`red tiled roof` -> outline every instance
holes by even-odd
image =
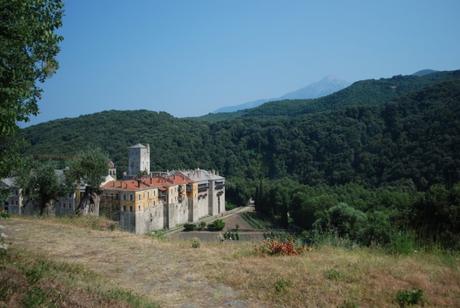
[[[182,185],[192,183],[190,179],[181,173],[177,173],[167,177],[159,176],[147,177],[143,177],[139,180],[125,180],[111,181],[102,186],[102,189],[111,189],[134,190],[141,190],[149,188],[158,188],[161,190],[166,190],[166,187],[177,185]]]
[[[173,175],[167,178],[175,184],[178,185],[180,185],[192,183],[192,181],[186,176],[181,173],[178,172]]]
[[[146,189],[151,187],[152,186],[148,185],[142,181],[134,180],[120,180],[118,181],[111,181],[102,186],[102,189],[112,189],[133,190],[141,190]]]

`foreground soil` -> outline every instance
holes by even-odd
[[[398,291],[416,288],[423,290],[423,305],[460,307],[460,260],[458,256],[441,253],[415,253],[409,256],[391,256],[375,250],[365,249],[348,250],[329,247],[314,249],[300,256],[278,257],[258,255],[254,251],[254,243],[201,243],[201,247],[192,249],[190,241],[163,241],[145,236],[138,236],[118,231],[99,231],[61,223],[57,220],[14,218],[2,222],[5,226],[12,248],[42,255],[52,260],[78,265],[94,272],[121,288],[130,290],[155,302],[164,307],[261,307],[372,306],[398,306],[395,296]]]

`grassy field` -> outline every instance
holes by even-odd
[[[80,265],[53,261],[48,257],[13,248],[7,254],[0,256],[0,307],[160,307],[155,303],[129,290],[121,289],[100,275]]]
[[[460,303],[460,255],[441,252],[415,252],[409,255],[390,255],[380,250],[359,248],[347,249],[328,246],[313,248],[299,256],[266,256],[256,252],[254,243],[201,243],[200,248],[192,248],[191,242],[159,240],[146,236],[138,236],[118,231],[100,231],[77,222],[78,227],[58,220],[13,218],[3,222],[12,244],[13,255],[19,252],[27,265],[30,256],[37,256],[65,270],[52,270],[51,281],[62,281],[63,290],[85,290],[90,293],[80,295],[76,293],[75,298],[82,296],[109,306],[114,300],[118,304],[131,306],[142,305],[152,302],[167,307],[175,307],[189,304],[201,307],[231,306],[261,307],[332,307],[391,307],[398,306],[398,292],[420,289],[422,294],[421,304],[428,306],[443,306],[458,307]],[[70,279],[66,268],[72,273],[77,272],[77,278]],[[118,291],[110,293],[110,285],[116,285]],[[98,283],[98,279],[109,281],[108,285]],[[87,283],[95,283],[96,288],[88,288]],[[129,294],[113,298],[109,294]],[[97,279],[84,280],[94,275]],[[2,268],[12,262],[8,260]]]

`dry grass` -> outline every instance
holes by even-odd
[[[137,236],[118,231],[104,232],[62,224],[53,220],[37,220],[14,218],[5,223],[15,246],[42,254],[67,263],[75,263],[93,271],[124,288],[131,289],[165,306],[180,306],[184,304],[213,307],[237,304],[256,307],[265,306],[292,307],[339,306],[345,303],[363,306],[396,306],[395,295],[400,289],[419,288],[423,290],[426,306],[460,306],[460,259],[458,255],[423,253],[406,256],[391,256],[375,250],[365,249],[348,250],[331,247],[321,247],[297,256],[268,257],[255,254],[253,243],[202,243],[200,248],[193,249],[190,241],[160,241],[144,236]]]
[[[335,247],[321,247],[297,256],[284,256],[276,257],[249,255],[250,251],[234,255],[234,259],[224,259],[225,266],[213,269],[212,278],[234,287],[244,290],[246,296],[277,306],[291,307],[318,306],[339,306],[353,303],[359,306],[396,306],[395,295],[400,289],[419,288],[423,290],[425,298],[425,304],[429,306],[443,306],[458,307],[460,303],[460,259],[458,255],[450,256],[447,263],[444,255],[423,254],[408,256],[391,256],[378,251],[363,248],[351,250],[347,250]]]
[[[0,257],[0,307],[120,307],[157,307],[157,305],[130,291],[121,289],[95,273],[87,270],[82,266],[59,262],[51,261],[46,257],[15,249]]]
[[[20,217],[14,217],[23,220],[39,221],[43,223],[60,224],[64,224],[82,228],[95,230],[106,231],[110,231],[119,230],[119,226],[117,222],[104,217],[96,216],[42,216],[44,217],[36,216],[22,216]]]

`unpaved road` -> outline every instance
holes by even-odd
[[[149,298],[165,307],[260,307],[260,305],[250,300],[242,298],[241,293],[219,282],[211,281],[206,275],[208,269],[216,270],[221,265],[220,261],[225,253],[224,249],[215,246],[211,247],[204,245],[198,249],[192,249],[189,242],[160,242],[150,238],[117,231],[97,231],[36,219],[13,218],[1,223],[6,224],[6,231],[13,246],[46,255],[55,260],[79,263],[113,281],[121,287],[130,289]]]

